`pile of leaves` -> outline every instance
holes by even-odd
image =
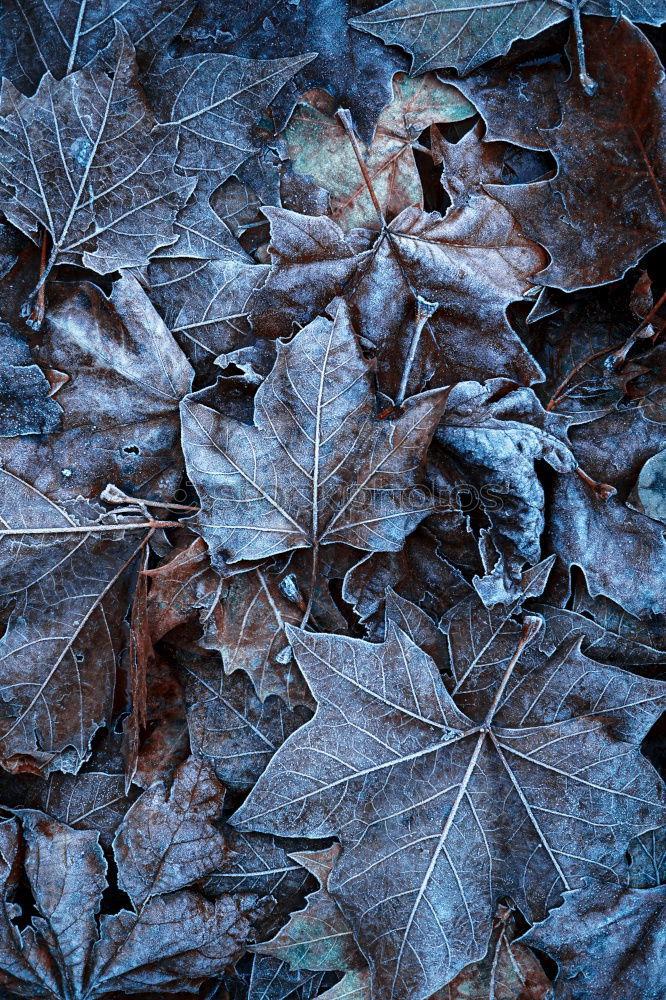
[[[354,0],[136,0],[4,0],[0,23],[0,877],[0,995],[7,998],[187,997],[260,1000],[663,1000],[666,927],[666,796],[663,783],[666,693],[666,98],[664,1],[468,3]]]

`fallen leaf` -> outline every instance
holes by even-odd
[[[662,889],[626,889],[586,879],[585,888],[565,893],[563,905],[551,913],[546,921],[531,929],[522,940],[541,949],[557,960],[560,970],[556,983],[557,996],[568,1000],[660,1000],[664,995],[659,969],[666,944],[664,914],[665,901]]]
[[[253,3],[243,0],[231,10],[223,3],[207,0],[185,35],[192,45],[205,51],[223,49],[236,55],[255,58],[292,57],[304,51],[317,52],[317,58],[301,68],[293,84],[274,106],[279,125],[286,123],[298,95],[313,88],[322,88],[332,95],[339,107],[350,108],[364,139],[370,140],[379,112],[391,101],[391,80],[395,73],[406,68],[406,59],[398,52],[388,50],[376,40],[350,26],[348,18],[374,5],[366,0],[330,0],[313,8],[280,0],[276,3],[265,0]]]
[[[443,216],[408,207],[379,234],[354,229],[347,237],[332,219],[307,217],[275,208],[263,209],[272,224],[270,249],[274,267],[255,302],[252,318],[255,328],[265,336],[286,336],[294,323],[307,323],[338,294],[349,302],[351,320],[363,340],[376,352],[381,390],[398,402],[426,386],[436,387],[469,378],[483,379],[501,374],[527,384],[542,378],[540,370],[508,323],[505,309],[529,290],[532,276],[542,267],[541,251],[521,235],[512,215],[487,196],[474,198],[469,205]]]
[[[216,53],[162,60],[145,79],[146,90],[162,126],[161,133],[173,140],[177,135],[179,148],[178,165],[183,172],[198,175],[208,172],[208,183],[221,184],[250,157],[262,148],[262,140],[254,133],[259,118],[278,93],[295,74],[315,58],[313,53],[281,59],[248,59]]]
[[[4,32],[7,40],[3,50],[3,73],[20,89],[29,93],[35,89],[43,75],[49,71],[57,80],[87,64],[113,40],[115,19],[121,24],[136,47],[138,57],[143,68],[149,67],[156,55],[179,33],[194,7],[194,0],[149,0],[142,4],[87,2],[83,0],[58,0],[54,5],[40,0],[9,0],[4,6]]]
[[[269,760],[288,736],[311,717],[311,709],[301,705],[289,710],[275,695],[260,702],[247,678],[240,671],[227,678],[218,660],[209,657],[189,658],[183,668],[188,699],[188,724],[193,752],[209,762],[220,780],[230,788],[244,790],[251,787],[265,768]]]
[[[221,897],[212,903],[193,891],[182,888],[208,868],[204,853],[188,859],[185,837],[201,838],[206,814],[220,790],[201,762],[191,761],[178,772],[155,829],[141,825],[146,818],[155,819],[152,809],[163,792],[158,785],[144,793],[128,812],[113,844],[122,879],[130,890],[135,909],[101,912],[110,872],[95,831],[76,830],[35,810],[19,811],[20,824],[10,819],[0,826],[5,885],[2,912],[7,932],[0,953],[0,974],[11,990],[23,995],[65,1000],[72,994],[88,1000],[124,990],[133,993],[196,989],[209,975],[219,975],[239,956],[250,929],[249,921],[255,896]],[[22,930],[11,921],[21,909],[6,899],[15,881],[25,851],[24,870],[39,916],[27,913]],[[183,817],[181,795],[197,804],[193,816]],[[137,854],[130,858],[125,851],[129,844]],[[164,864],[170,857],[180,861],[174,866]]]
[[[340,542],[367,550],[398,550],[404,537],[426,514],[431,504],[418,490],[413,500],[409,491],[416,485],[421,459],[445,400],[441,390],[409,398],[398,420],[377,420],[367,364],[362,357],[345,308],[340,305],[334,322],[323,318],[314,321],[287,345],[279,343],[276,365],[256,393],[254,426],[241,423],[187,399],[182,406],[183,440],[189,474],[200,495],[203,509],[190,523],[207,541],[214,563],[263,558],[295,548],[325,545]],[[308,370],[301,368],[302,351],[308,358]]]
[[[666,232],[666,205],[662,194],[666,133],[663,115],[664,73],[656,53],[642,32],[623,18],[618,22],[594,17],[584,19],[585,42],[589,71],[599,86],[593,96],[585,95],[573,69],[567,78],[555,62],[537,76],[529,69],[515,68],[498,89],[496,76],[471,77],[459,86],[484,116],[489,128],[487,136],[551,151],[558,166],[556,177],[536,183],[510,186],[486,185],[487,192],[502,202],[517,219],[525,235],[545,246],[552,260],[540,275],[542,283],[569,290],[616,280],[663,239]],[[569,64],[575,68],[575,41],[572,34],[567,49]],[[589,216],[592,205],[594,216],[605,220],[604,226],[596,229]],[[647,8],[636,20],[652,19]],[[607,58],[609,50],[617,54],[612,63]],[[592,158],[584,151],[591,148],[598,152]],[[544,88],[551,90],[544,103]]]
[[[0,469],[3,488],[0,494],[0,555],[5,606],[11,598],[5,632],[0,640],[0,659],[3,664],[1,698],[0,744],[4,766],[14,769],[44,767],[76,772],[90,753],[92,736],[111,714],[118,646],[123,638],[122,622],[125,609],[127,571],[141,550],[151,529],[148,522],[134,518],[135,527],[104,519],[104,511],[82,500],[59,507],[32,485]]]
[[[22,96],[9,81],[4,81],[0,102],[0,179],[7,193],[3,208],[9,221],[37,243],[45,232],[50,236],[49,257],[39,282],[42,286],[56,263],[81,263],[103,275],[122,267],[143,266],[157,247],[174,242],[173,221],[193,188],[192,180],[175,174],[176,140],[172,132],[154,133],[155,118],[137,81],[133,48],[124,30],[118,25],[113,42],[90,66],[57,81],[47,73],[33,97]]]
[[[419,148],[419,135],[433,123],[455,121],[474,115],[474,108],[455,88],[442,84],[433,74],[413,80],[401,74],[393,80],[393,101],[380,115],[371,143],[366,148],[363,157],[385,217],[389,221],[410,205],[423,208],[422,188],[412,149]],[[284,136],[295,173],[310,176],[331,195],[331,216],[343,229],[376,227],[377,214],[364,179],[359,171],[355,155],[345,128],[335,116],[335,102],[324,92],[315,92],[296,107]]]
[[[608,707],[601,718],[584,714],[595,706],[584,692],[571,704],[567,666],[551,672],[549,697],[544,699],[539,679],[527,707],[513,705],[508,684],[522,649],[536,631],[534,619],[527,618],[508,664],[488,663],[489,679],[467,703],[472,716],[462,714],[448,695],[430,658],[392,625],[384,644],[288,629],[298,662],[318,702],[317,715],[284,744],[232,820],[239,829],[341,838],[344,850],[328,884],[371,964],[375,996],[425,998],[455,977],[463,966],[484,956],[490,933],[494,898],[509,894],[531,919],[545,914],[567,888],[575,887],[585,875],[623,869],[626,839],[660,815],[658,776],[637,751],[640,740],[660,711],[664,685],[632,677],[632,689],[645,704],[638,720],[622,695],[615,701],[604,668],[595,664],[594,685],[607,690]],[[559,806],[573,781],[579,800],[568,797],[566,816]],[[616,722],[628,721],[623,749]],[[613,817],[602,828],[593,816]],[[442,816],[432,804],[441,800]],[[493,721],[501,710],[502,725]]]
[[[56,396],[64,415],[57,433],[5,441],[1,446],[4,466],[58,503],[80,496],[95,500],[110,481],[130,494],[150,500],[171,500],[181,480],[183,461],[179,446],[178,402],[190,391],[193,369],[134,277],[125,275],[115,283],[109,299],[95,285],[54,283],[49,288],[49,304],[44,329],[33,352],[41,366],[67,372],[71,377]]]
[[[478,0],[467,6],[462,6],[455,0],[435,4],[432,0],[394,0],[380,8],[350,22],[356,27],[379,37],[388,45],[398,44],[412,55],[412,73],[419,73],[437,68],[453,67],[466,74],[481,64],[507,52],[514,41],[520,38],[529,39],[568,17],[567,11],[553,0],[541,4],[535,0],[517,0],[507,5],[484,4]],[[623,0],[615,8],[606,0],[593,0],[585,5],[586,13],[617,17],[621,15],[642,23],[659,24],[665,19],[658,2],[639,3]],[[586,32],[584,36],[586,47],[588,37]]]

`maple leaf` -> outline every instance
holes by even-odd
[[[341,294],[349,304],[351,319],[362,338],[376,351],[381,390],[399,402],[417,387],[447,384],[470,378],[484,379],[502,374],[529,385],[543,375],[507,322],[506,308],[529,290],[531,277],[543,266],[539,249],[521,235],[511,215],[488,197],[472,199],[468,205],[443,216],[408,207],[378,235],[357,229],[346,236],[332,219],[304,216],[281,209],[263,209],[272,224],[270,250],[274,266],[253,307],[252,322],[264,336],[286,336],[294,323],[307,323],[336,296]]]
[[[370,141],[379,112],[391,101],[391,82],[395,72],[406,69],[406,59],[400,52],[385,49],[380,42],[350,26],[349,17],[377,4],[366,0],[316,0],[307,7],[284,0],[241,1],[232,10],[218,0],[206,0],[185,33],[186,40],[199,50],[222,49],[238,56],[257,58],[294,56],[304,51],[315,51],[318,57],[301,69],[294,82],[273,106],[279,125],[283,125],[289,117],[297,95],[318,87],[332,95],[338,107],[349,108],[364,139]]]
[[[225,354],[252,343],[251,329],[247,318],[253,307],[254,299],[266,280],[269,270],[268,266],[247,264],[233,261],[190,257],[171,258],[153,257],[149,268],[151,295],[173,333],[180,338],[184,337],[203,352],[214,357]]]
[[[192,751],[209,762],[220,780],[230,788],[243,790],[251,787],[265,768],[269,760],[288,736],[311,717],[311,709],[301,705],[289,710],[279,698],[271,696],[260,702],[247,678],[241,672],[228,677],[220,669],[218,660],[190,657],[185,661],[184,670],[188,704],[188,723]]]
[[[576,477],[563,477],[555,486],[553,493],[553,506],[547,529],[550,543],[568,570],[574,566],[581,566],[591,596],[603,595],[610,598],[631,614],[642,619],[666,611],[662,582],[666,567],[666,543],[662,528],[658,522],[632,510],[615,497],[605,501],[594,494]]]
[[[460,88],[480,111],[489,127],[485,139],[501,139],[553,153],[558,169],[555,177],[537,183],[512,185],[486,184],[485,189],[513,213],[525,234],[545,246],[552,260],[539,277],[542,283],[569,290],[618,279],[646,253],[664,239],[666,231],[666,205],[663,198],[666,131],[663,115],[665,89],[663,68],[655,51],[641,31],[624,19],[616,23],[596,18],[586,18],[585,27],[589,66],[599,86],[593,97],[587,97],[574,77],[553,64],[537,75],[519,65],[508,71],[499,88],[496,75],[481,74],[459,83]],[[605,151],[591,158],[584,154],[578,137],[584,133],[592,148]],[[591,204],[596,218],[604,218],[604,225],[596,230],[590,219]],[[573,36],[566,47],[570,65],[575,61]],[[619,55],[611,64],[606,56],[611,49]]]
[[[529,39],[570,16],[567,8],[553,0],[542,3],[535,0],[514,0],[510,4],[488,3],[478,0],[464,6],[456,0],[394,0],[380,8],[350,22],[356,27],[379,37],[387,44],[398,44],[412,55],[412,73],[421,73],[427,70],[452,67],[465,74],[487,61],[508,51],[513,42],[520,38]],[[646,3],[633,0],[618,0],[616,5],[607,0],[588,0],[582,6],[586,13],[617,17],[621,15],[642,23],[659,24],[665,19],[659,0],[650,0]],[[573,7],[575,23],[583,54],[580,24],[580,7]],[[593,82],[585,78],[585,68],[583,64],[579,71],[589,89],[593,90]]]
[[[393,80],[394,100],[380,115],[371,143],[365,151],[363,157],[385,218],[389,221],[409,206],[423,207],[423,192],[413,153],[414,148],[421,148],[418,137],[431,123],[456,121],[473,115],[474,109],[455,88],[441,84],[433,74],[414,80],[400,74]],[[344,126],[335,116],[335,102],[323,92],[314,92],[298,105],[284,134],[284,138],[294,172],[309,176],[331,194],[331,217],[345,229],[376,226],[376,210],[364,180],[359,174],[357,162]]]
[[[612,684],[622,672],[595,664],[588,685],[573,699],[566,655],[547,678],[510,682],[523,648],[534,636],[539,620],[527,617],[509,658],[488,662],[475,690],[469,689],[464,715],[448,694],[431,659],[391,624],[384,644],[288,629],[297,660],[319,704],[314,718],[286,741],[231,822],[240,829],[296,835],[341,837],[343,852],[328,886],[350,921],[357,939],[370,962],[376,996],[424,999],[455,976],[464,965],[485,955],[496,899],[509,894],[531,919],[545,914],[564,890],[577,886],[586,874],[609,877],[626,864],[624,854],[630,834],[651,825],[663,811],[663,791],[654,771],[637,750],[641,739],[663,707],[665,686],[628,675],[628,682],[613,692]],[[596,712],[600,692],[605,692],[603,716]]]
[[[146,89],[167,136],[178,136],[179,153],[178,165],[181,170],[205,178],[208,187],[224,182],[246,160],[261,149],[262,142],[255,134],[258,119],[286,83],[303,67],[315,58],[315,54],[308,53],[290,58],[257,60],[216,53],[162,61],[144,81]]]
[[[212,903],[184,886],[201,875],[225,850],[222,837],[210,827],[210,818],[221,805],[222,790],[202,762],[190,761],[176,773],[168,796],[158,784],[144,793],[126,815],[113,845],[122,883],[128,886],[135,909],[100,915],[102,895],[107,886],[107,865],[95,832],[75,830],[37,811],[19,811],[20,825],[13,819],[1,824],[3,893],[2,920],[5,930],[0,947],[0,976],[9,989],[22,995],[63,1000],[72,996],[87,1000],[124,990],[131,993],[195,989],[208,976],[220,973],[239,956],[250,928],[248,917],[255,898],[251,896],[221,897]],[[11,921],[21,908],[7,900],[16,883],[23,848],[25,852],[25,874],[40,915],[22,931]]]
[[[611,997],[626,1000],[659,1000],[663,995],[663,987],[660,983],[660,969],[666,941],[665,904],[663,888],[629,889],[586,880],[584,889],[564,893],[564,903],[542,923],[530,929],[522,939],[556,959],[560,968],[556,983],[557,996],[565,1000],[606,1000]]]
[[[48,72],[58,79],[84,66],[112,41],[115,20],[121,24],[136,47],[140,63],[145,69],[179,31],[187,20],[195,4],[195,0],[148,0],[141,4],[129,4],[116,0],[110,4],[97,0],[56,0],[55,4],[41,0],[8,0],[3,6],[5,44],[2,50],[2,75],[7,77],[21,90],[33,91],[43,75]]]
[[[348,570],[343,580],[342,595],[372,634],[372,627],[382,627],[378,609],[383,605],[387,590],[392,589],[416,604],[421,604],[434,616],[438,617],[469,593],[470,586],[463,574],[441,554],[439,537],[428,529],[434,519],[430,518],[408,537],[400,553],[378,553],[367,556]]]
[[[176,138],[172,133],[153,134],[155,119],[137,82],[133,48],[124,30],[118,25],[113,42],[91,65],[58,81],[46,73],[33,97],[22,96],[9,81],[4,81],[0,101],[0,179],[8,194],[3,209],[9,221],[36,242],[46,231],[51,239],[49,258],[39,280],[41,288],[56,263],[80,263],[102,274],[121,267],[142,266],[157,247],[174,241],[172,222],[194,186],[191,180],[175,174]]]
[[[276,364],[256,394],[252,427],[186,399],[182,405],[183,441],[188,472],[201,498],[202,512],[188,522],[206,539],[214,562],[260,559],[292,549],[342,542],[366,550],[399,550],[405,535],[425,516],[432,504],[422,493],[411,499],[410,490],[416,484],[423,453],[441,412],[445,397],[440,389],[409,398],[398,420],[377,420],[367,364],[363,359],[344,305],[339,305],[334,322],[321,317],[304,328],[289,344],[279,343]]]
[[[302,970],[291,970],[287,964],[262,955],[255,955],[250,968],[236,969],[236,975],[228,979],[226,984],[234,1000],[274,1000],[310,1000],[321,995],[320,990],[326,974],[309,972]]]
[[[0,660],[2,665],[0,744],[4,767],[56,767],[76,771],[89,754],[92,736],[111,714],[115,675],[115,658],[122,635],[122,621],[125,611],[126,572],[145,543],[150,527],[145,518],[126,525],[102,518],[103,510],[82,500],[59,506],[32,485],[0,469],[0,564],[2,568],[2,592],[5,604],[12,598],[5,631],[0,641]]]
[[[0,453],[4,467],[55,501],[67,501],[80,496],[95,500],[110,481],[129,492],[150,499],[172,499],[173,491],[179,486],[183,467],[179,444],[179,402],[190,391],[193,369],[134,277],[123,275],[107,298],[100,289],[88,283],[79,284],[51,283],[45,324],[34,350],[35,359],[43,369],[55,369],[69,376],[54,396],[62,409],[61,425],[54,433],[1,441]]]
[[[39,808],[50,816],[75,829],[94,830],[100,835],[100,842],[105,846],[109,845],[125,814],[135,798],[137,790],[133,788],[128,796],[125,790],[125,780],[123,775],[98,771],[89,771],[75,776],[56,772],[50,775],[43,791]]]

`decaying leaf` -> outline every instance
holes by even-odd
[[[148,790],[128,812],[113,844],[122,884],[128,888],[132,907],[103,913],[103,895],[109,878],[107,863],[94,831],[76,830],[37,811],[26,810],[0,826],[3,873],[3,936],[0,948],[0,976],[8,988],[19,995],[64,1000],[72,995],[87,1000],[123,991],[130,993],[193,990],[210,975],[220,975],[239,956],[250,929],[249,917],[255,896],[221,896],[213,902],[186,887],[216,862],[204,853],[212,847],[205,816],[220,805],[220,789],[201,762],[191,761],[180,770],[167,797],[158,785]],[[22,928],[11,922],[21,909],[8,898],[16,884],[23,855],[25,872],[39,916],[27,916]],[[158,801],[163,802],[157,827],[144,823],[158,819],[153,810]],[[197,855],[190,852],[197,842],[205,849]],[[189,802],[195,806],[192,814],[182,814]]]
[[[665,902],[663,889],[627,889],[586,880],[585,888],[566,893],[563,905],[554,911],[545,922],[531,929],[523,939],[551,955],[558,962],[557,995],[565,1000],[659,1000],[664,994],[660,969],[666,942]]]
[[[192,750],[210,763],[219,779],[231,788],[244,789],[251,787],[277,749],[291,733],[311,717],[310,709],[300,705],[290,710],[274,695],[261,702],[247,679],[240,671],[229,677],[225,675],[219,660],[209,657],[199,659],[189,658],[185,668],[185,679],[189,705],[188,720]]]
[[[464,7],[456,0],[436,3],[432,0],[392,0],[387,5],[351,22],[357,27],[378,36],[388,44],[397,44],[411,52],[413,72],[452,67],[466,73],[492,58],[506,53],[513,42],[521,38],[528,39],[568,17],[567,9],[553,0],[542,3],[531,0],[514,0],[510,4],[486,3],[476,0]],[[664,12],[658,0],[637,3],[632,0],[621,0],[615,6],[606,0],[591,0],[584,7],[586,13],[617,17],[623,15],[640,23],[658,24],[664,21]]]
[[[147,91],[167,137],[179,137],[178,166],[185,172],[210,177],[208,183],[220,184],[250,157],[261,149],[261,141],[255,134],[258,119],[286,83],[315,57],[313,53],[288,58],[256,60],[221,54],[183,57],[179,59],[162,61],[145,81]]]
[[[143,66],[148,66],[185,23],[194,5],[194,0],[150,0],[143,4],[127,4],[117,0],[109,4],[95,0],[59,0],[55,4],[37,0],[9,0],[4,6],[3,34],[7,35],[3,54],[3,72],[20,90],[34,91],[44,73],[49,72],[57,79],[88,64],[113,38],[115,20],[120,22],[137,48],[137,54]]]
[[[54,767],[75,772],[89,753],[92,736],[110,715],[114,690],[116,654],[122,640],[126,573],[143,546],[151,527],[135,518],[136,527],[104,519],[104,511],[82,500],[59,506],[32,485],[0,469],[0,554],[4,602],[10,612],[0,644],[2,670],[0,744],[4,767]]]
[[[622,18],[619,22],[594,17],[584,19],[587,61],[598,88],[592,96],[585,95],[573,69],[568,75],[555,62],[535,76],[529,66],[512,69],[500,89],[494,76],[481,75],[460,83],[461,89],[482,113],[488,125],[487,139],[501,139],[553,153],[558,167],[557,176],[533,184],[504,186],[487,185],[486,190],[504,204],[518,220],[525,234],[545,246],[552,260],[540,276],[543,283],[569,290],[613,280],[622,276],[641,256],[664,239],[666,231],[666,206],[663,195],[666,148],[666,123],[664,119],[664,73],[656,53],[641,31]],[[567,50],[570,64],[575,67],[575,40],[571,37]],[[590,213],[607,221],[601,230],[591,223]],[[592,159],[584,152],[591,147],[598,151]],[[620,5],[617,10],[633,16]],[[649,20],[648,8],[641,9]]]

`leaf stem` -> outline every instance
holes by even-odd
[[[316,540],[312,547],[312,562],[309,595],[307,604],[303,618],[300,624],[300,628],[304,628],[309,620],[313,605],[318,567],[318,561],[319,545]]]
[[[578,76],[584,91],[588,96],[592,96],[597,90],[597,84],[590,76],[587,71],[585,49],[580,10],[581,6],[581,0],[572,0],[571,7],[574,31],[576,40],[577,54],[579,69]]]
[[[40,262],[39,281],[34,293],[24,305],[22,312],[25,316],[27,325],[37,332],[41,327],[44,320],[46,305],[46,279],[50,271],[48,263],[48,244],[49,234],[45,228],[42,233],[40,256]]]
[[[617,494],[617,490],[609,484],[596,481],[585,472],[579,465],[575,471],[582,480],[602,501],[606,501]]]
[[[524,648],[537,634],[543,623],[541,617],[534,615],[526,615],[523,620],[521,635],[515,651],[505,670],[504,674],[494,697],[483,724],[485,728],[489,728],[495,715],[509,680]]]
[[[349,110],[345,109],[339,109],[336,114],[342,125],[349,139],[360,168],[374,207],[380,221],[382,229],[386,228],[387,223],[382,209],[374,188],[374,186],[365,162],[354,130],[353,123]]]
[[[426,323],[434,314],[439,307],[440,302],[431,302],[416,294],[416,318],[409,349],[395,403],[397,408],[403,404],[423,329]]]

